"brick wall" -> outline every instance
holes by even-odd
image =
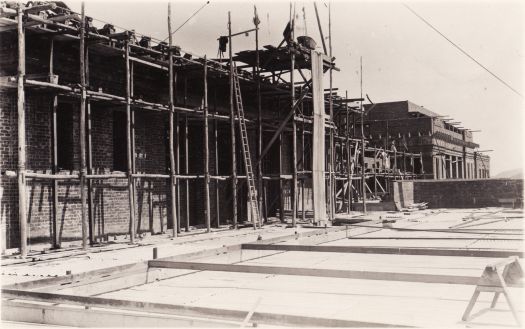
[[[0,171],[11,170],[16,170],[17,141],[15,137],[17,133],[16,125],[17,119],[16,111],[10,110],[16,107],[16,99],[12,97],[6,92],[0,93]],[[14,244],[17,238],[13,239],[14,234],[7,234],[7,232],[18,232],[18,222],[10,219],[17,218],[18,214],[17,202],[18,198],[17,193],[17,184],[15,179],[6,177],[2,175],[0,178],[0,223],[3,235],[2,241],[2,248]]]
[[[478,179],[474,180],[429,180],[397,181],[393,182],[394,201],[400,201],[403,207],[411,203],[428,202],[430,208],[463,208],[494,207],[501,206],[499,199],[523,199],[523,179]]]
[[[373,110],[368,113],[368,120],[381,120],[396,119],[400,118],[407,117],[408,109],[408,101],[401,101],[399,102],[378,103]],[[365,108],[369,108],[371,105],[365,105]]]
[[[28,171],[51,173],[52,161],[51,126],[52,122],[52,98],[50,94],[28,92],[26,106],[27,166]],[[135,115],[136,171],[144,173],[167,173],[169,165],[166,142],[168,125],[168,113],[137,110]],[[122,179],[92,180],[93,215],[96,235],[128,234],[129,229],[129,211],[127,179]],[[136,179],[135,212],[138,232],[164,233],[171,225],[169,221],[169,182],[165,179]],[[29,235],[30,243],[50,242],[54,231],[52,217],[52,183],[45,180],[28,179],[27,188]],[[91,105],[93,157],[93,174],[109,173],[113,171],[113,111],[123,111],[122,107],[107,107],[93,101]],[[61,242],[81,239],[81,205],[78,181],[58,181],[58,202],[57,213]],[[0,93],[0,171],[16,170],[17,158],[17,136],[16,91]],[[5,249],[19,246],[18,209],[18,192],[16,178],[1,176],[0,186],[1,214],[1,227],[5,234]],[[221,225],[231,221],[231,184],[225,181],[211,182],[210,191],[212,226],[217,222],[217,194],[219,197],[219,213]],[[203,174],[203,134],[201,122],[190,121],[189,136],[189,174]],[[189,180],[189,203],[190,225],[204,225],[204,179]],[[229,145],[229,125],[219,125],[218,140],[219,154],[219,174],[230,173]],[[79,174],[79,107],[74,102],[71,107],[73,114],[73,125],[72,170],[61,170],[60,173]],[[213,124],[210,120],[210,174],[216,174]],[[186,208],[185,185],[181,182],[181,192],[180,219],[184,227]],[[239,219],[246,218],[246,205],[239,202]],[[181,142],[180,156],[181,172],[184,168],[184,146]],[[239,149],[238,158],[239,174],[243,166],[242,154]],[[255,144],[250,149],[255,153]],[[179,138],[183,138],[182,128]]]
[[[42,173],[52,173],[52,94],[48,92],[34,92],[28,87],[26,93],[27,170]],[[126,179],[91,180],[93,206],[91,210],[96,235],[127,234],[129,229],[128,187]],[[137,110],[135,118],[136,170],[143,173],[167,173],[169,160],[167,156],[167,113]],[[169,204],[170,192],[167,179],[137,179],[135,186],[135,213],[138,231],[164,232],[171,226]],[[123,107],[104,102],[91,101],[93,173],[101,174],[114,172],[114,111],[124,111]],[[27,189],[29,232],[30,243],[50,242],[54,233],[53,212],[53,185],[51,181],[28,179]],[[97,51],[95,47],[88,46],[88,90],[98,90],[122,96],[125,90],[124,60],[121,56]],[[16,90],[0,90],[0,171],[16,171],[17,157],[17,123]],[[78,240],[81,236],[81,208],[79,182],[74,181],[58,181],[57,217],[61,241]],[[17,179],[0,175],[0,227],[4,233],[5,249],[19,246]],[[134,62],[133,97],[166,105],[168,101],[167,73]],[[77,43],[54,39],[53,74],[58,75],[59,84],[79,87],[79,48]],[[180,211],[182,226],[188,218],[190,225],[201,225],[205,224],[204,207],[204,179],[187,180],[189,192],[186,196],[186,181],[180,181]],[[51,38],[28,34],[26,40],[26,68],[28,77],[45,81],[51,67],[50,60]],[[213,120],[210,120],[210,175],[231,175],[230,125],[226,122],[219,123],[218,152],[214,148]],[[200,106],[202,99],[202,71],[182,71],[177,72],[176,104],[193,108]],[[215,226],[218,216],[222,225],[231,221],[231,182],[212,180],[210,188],[211,222]],[[79,131],[79,101],[76,97],[59,96],[59,102],[69,102],[71,113],[71,141],[69,146],[59,145],[60,150],[71,150],[71,167],[59,171],[64,174],[78,174],[80,166]],[[189,173],[203,175],[203,127],[200,119],[190,119],[189,140]],[[16,33],[6,32],[0,39],[0,71],[5,75],[15,75],[17,60]],[[229,114],[229,86],[221,81],[209,78],[210,112]],[[267,181],[269,214],[273,215],[278,202],[272,206],[271,201],[280,194],[278,181]],[[242,84],[246,115],[255,117],[255,96]],[[246,190],[239,188],[239,221],[247,218]],[[276,173],[279,163],[274,156],[275,146],[268,156],[264,173]],[[240,176],[245,171],[239,137],[237,143],[237,169]],[[252,161],[256,154],[255,131],[249,126]],[[180,152],[181,172],[184,173],[184,146],[181,142]],[[271,104],[265,104],[263,114],[273,113]],[[282,153],[285,158],[291,156],[289,147]],[[183,138],[182,127],[178,138]],[[274,134],[269,131],[265,139]],[[214,161],[218,156],[218,166]],[[190,206],[186,210],[186,200]]]

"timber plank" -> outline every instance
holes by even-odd
[[[208,263],[186,262],[179,262],[156,260],[148,261],[149,268],[160,268],[183,269],[202,271],[216,271],[246,273],[307,276],[341,278],[354,279],[377,280],[415,282],[431,283],[452,284],[476,285],[480,277],[449,275],[417,274],[411,273],[382,272],[364,271],[325,269],[272,266],[242,265]]]
[[[519,251],[486,250],[464,249],[447,249],[425,248],[386,247],[351,246],[330,246],[308,245],[286,245],[264,244],[242,244],[242,249],[249,250],[277,250],[292,251],[315,252],[353,253],[382,254],[413,255],[446,256],[473,257],[486,257],[503,258],[513,256],[517,256],[523,258],[523,252]]]

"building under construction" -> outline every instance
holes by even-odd
[[[130,31],[117,30],[111,25],[96,26],[93,19],[84,13],[74,13],[62,2],[38,2],[25,6],[3,2],[1,9],[2,132],[1,145],[3,248],[21,247],[22,254],[27,254],[27,243],[45,242],[58,249],[64,241],[83,239],[83,245],[103,243],[118,235],[126,235],[133,243],[137,234],[172,232],[174,236],[193,227],[209,230],[249,224],[258,227],[274,217],[295,226],[298,221],[325,226],[338,213],[353,210],[353,204],[369,199],[388,199],[391,180],[433,177],[433,162],[422,161],[422,149],[395,149],[375,143],[377,130],[369,121],[362,125],[362,114],[372,119],[385,105],[363,112],[363,99],[338,95],[332,83],[332,73],[338,69],[331,54],[331,37],[327,46],[322,38],[323,51],[317,51],[311,38],[294,35],[294,21],[288,22],[277,46],[258,44],[259,19],[255,15],[253,29],[232,35],[229,21],[229,34],[218,36],[221,59],[213,59],[191,53],[178,46]],[[235,36],[249,32],[255,39],[256,49],[237,51],[232,50]],[[428,129],[429,138],[435,139],[438,133]],[[329,75],[329,85],[323,85],[323,75]]]
[[[477,179],[490,177],[490,157],[478,149],[479,145],[473,141],[473,130],[460,126],[461,122],[455,121],[451,118],[441,115],[409,101],[400,101],[365,105],[367,112],[364,122],[364,132],[371,145],[383,149],[398,150],[422,154],[423,162],[415,163],[410,159],[411,166],[418,166],[423,163],[425,169],[424,177],[431,179]],[[416,167],[415,171],[421,171],[420,167]],[[382,159],[387,157],[382,155]],[[406,164],[402,162],[402,167]]]
[[[501,293],[511,309],[492,313],[487,325],[513,325],[519,323],[524,305],[514,303],[523,277],[519,259],[523,253],[523,195],[523,179],[488,179],[489,160],[472,140],[472,132],[435,113],[408,102],[372,103],[368,96],[339,94],[332,75],[339,70],[332,53],[331,22],[325,38],[315,2],[321,44],[306,36],[296,34],[294,19],[283,23],[282,39],[269,46],[259,44],[260,21],[255,9],[252,29],[233,34],[231,14],[223,14],[229,30],[217,36],[220,57],[201,56],[172,43],[171,6],[167,5],[166,41],[97,22],[83,7],[75,13],[62,2],[0,2],[0,214],[2,229],[2,321],[78,326],[131,327],[245,326],[249,325],[367,327],[415,326],[446,327],[465,324],[485,313],[476,311],[480,304],[494,308]],[[254,40],[254,49],[235,49],[236,36],[249,34]],[[480,292],[496,293],[491,301],[478,299]],[[496,264],[487,264],[492,258],[501,258]]]

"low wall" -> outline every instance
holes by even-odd
[[[478,179],[472,180],[454,179],[452,180],[424,180],[402,181],[394,181],[392,187],[393,196],[394,202],[402,207],[405,207],[413,203],[428,202],[429,208],[466,208],[489,207],[497,207],[507,205],[522,207],[523,201],[523,179]]]
[[[367,211],[395,211],[397,210],[396,206],[393,201],[385,200],[384,201],[378,202],[367,202],[366,205]],[[363,211],[363,206],[361,201],[359,202],[354,202],[352,205],[352,210],[355,211],[359,211],[359,212]]]

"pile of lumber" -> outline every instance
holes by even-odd
[[[410,204],[407,208],[403,208],[400,210],[406,212],[410,212],[427,209],[428,207],[428,202],[423,202],[419,203],[414,203]]]

